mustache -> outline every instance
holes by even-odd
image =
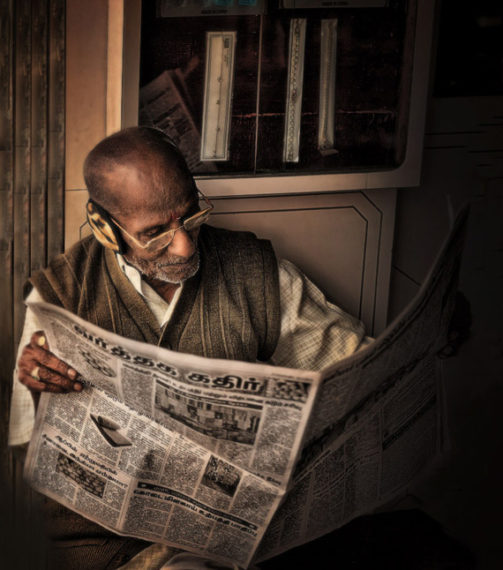
[[[175,255],[170,255],[166,257],[163,257],[162,261],[151,260],[149,261],[133,256],[125,255],[123,256],[126,261],[141,271],[143,271],[149,266],[156,269],[161,270],[166,268],[179,266],[199,262],[199,250],[196,250],[191,257],[186,257]]]
[[[173,255],[168,258],[168,260],[161,263],[154,261],[155,267],[168,267],[171,265],[184,265],[187,263],[189,263],[199,256],[199,252],[195,251],[190,257],[182,257],[178,255]]]
[[[187,258],[180,256],[169,256],[165,261],[164,259],[162,263],[154,261],[154,265],[159,268],[162,268],[170,266],[182,265],[190,263],[195,260],[199,256],[199,252],[196,250],[193,255]]]

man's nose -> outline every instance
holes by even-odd
[[[176,255],[182,257],[189,258],[195,253],[196,249],[195,239],[182,227],[175,232],[175,233],[172,241],[168,247],[169,254]]]

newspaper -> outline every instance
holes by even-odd
[[[38,302],[30,305],[46,333],[51,350],[79,371],[88,385],[81,393],[42,395],[24,472],[33,487],[82,515],[116,532],[203,553],[215,559],[232,560],[244,567],[248,564],[287,487],[321,378],[318,373],[284,369],[266,365],[203,358],[175,352],[124,338],[99,328],[58,307]]]
[[[418,295],[386,331],[365,349],[319,373],[234,361],[210,359],[175,352],[126,339],[92,325],[58,307],[42,303],[31,304],[46,334],[52,351],[80,372],[88,386],[81,394],[42,394],[24,473],[34,488],[69,508],[119,534],[160,542],[245,567],[325,534],[396,496],[441,452],[444,439],[438,350],[445,344],[455,296],[466,216],[466,212],[457,224]]]

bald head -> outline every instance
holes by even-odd
[[[104,139],[91,150],[84,163],[84,178],[91,198],[113,214],[127,214],[145,202],[158,203],[159,208],[170,210],[173,200],[179,200],[181,192],[194,196],[197,192],[190,171],[181,153],[169,137],[158,129],[147,127],[132,127],[120,131]],[[134,186],[129,183],[132,178],[136,179]]]

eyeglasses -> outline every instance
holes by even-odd
[[[211,211],[214,207],[207,197],[198,190],[198,195],[207,203],[207,208],[199,211],[193,215],[185,218],[177,218],[180,222],[180,226],[169,230],[153,238],[145,243],[140,242],[125,230],[115,219],[111,218],[111,220],[136,246],[150,253],[159,251],[170,245],[174,238],[175,233],[182,228],[187,232],[191,232],[198,228],[209,219]]]

